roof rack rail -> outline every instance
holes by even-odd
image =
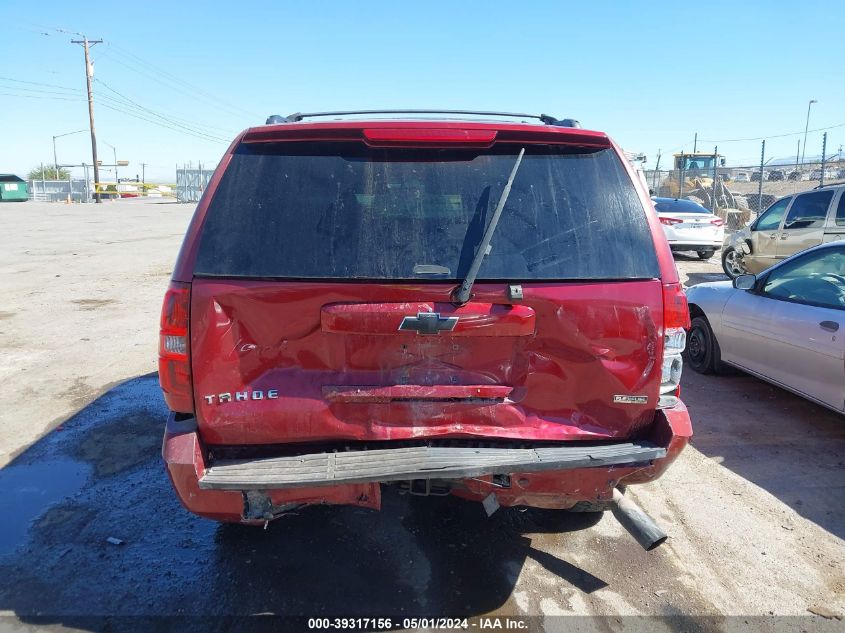
[[[579,121],[570,118],[560,119],[544,114],[537,115],[522,113],[487,111],[456,110],[420,109],[396,109],[392,110],[375,110],[337,111],[302,113],[298,112],[287,116],[273,115],[269,116],[266,121],[266,125],[299,122],[306,118],[338,116],[382,114],[398,114],[402,115],[413,114],[440,114],[486,116],[517,118],[526,118],[537,119],[548,125],[577,128],[581,127]]]

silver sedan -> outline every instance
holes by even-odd
[[[686,355],[689,366],[700,373],[721,373],[729,366],[738,368],[839,412],[845,412],[845,242],[835,242],[802,251],[758,275],[742,275],[731,281],[698,284],[687,291],[691,320]]]

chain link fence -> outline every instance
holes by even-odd
[[[176,197],[179,202],[198,202],[206,189],[215,169],[204,169],[200,163],[196,169],[189,166],[185,166],[176,169]]]
[[[668,170],[644,170],[644,176],[653,196],[688,198],[708,208],[725,220],[727,230],[732,231],[743,227],[779,198],[813,189],[822,185],[845,183],[845,160],[836,159],[816,162],[768,164],[752,166],[717,166],[698,169],[696,162],[688,155],[684,160],[683,168]]]
[[[47,180],[35,179],[27,181],[29,198],[33,200],[55,202],[88,202],[93,194],[86,180],[82,179],[62,180]]]

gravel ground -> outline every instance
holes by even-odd
[[[99,205],[0,204],[5,230],[0,240],[0,397],[4,403],[0,421],[0,616],[0,630],[24,630],[49,626],[92,630],[132,628],[118,616],[202,615],[235,616],[251,614],[373,616],[532,616],[532,630],[842,630],[845,611],[845,418],[748,376],[706,377],[686,371],[682,389],[697,432],[692,444],[661,480],[628,491],[670,534],[669,542],[651,553],[643,552],[611,516],[501,510],[488,520],[480,506],[451,498],[411,498],[386,489],[381,513],[342,507],[315,508],[261,529],[219,525],[190,515],[180,507],[164,475],[158,453],[165,411],[154,374],[160,301],[192,206],[123,200]],[[688,285],[721,278],[717,254],[708,263],[678,255],[678,267]],[[228,625],[191,618],[180,627],[228,630]],[[563,615],[613,616],[604,620],[564,619]],[[662,622],[619,617],[666,616]]]
[[[763,181],[763,193],[780,197],[814,189],[819,185],[819,181],[796,181],[783,180],[779,181]],[[757,195],[759,190],[759,182],[730,182],[726,184],[731,192],[743,194],[749,196]],[[825,184],[842,184],[845,180],[841,179],[827,179]]]

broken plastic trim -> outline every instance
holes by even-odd
[[[269,521],[279,517],[294,512],[307,504],[295,502],[278,505],[274,505],[266,491],[248,490],[243,492],[244,507],[243,508],[243,518],[246,520],[260,520]]]

